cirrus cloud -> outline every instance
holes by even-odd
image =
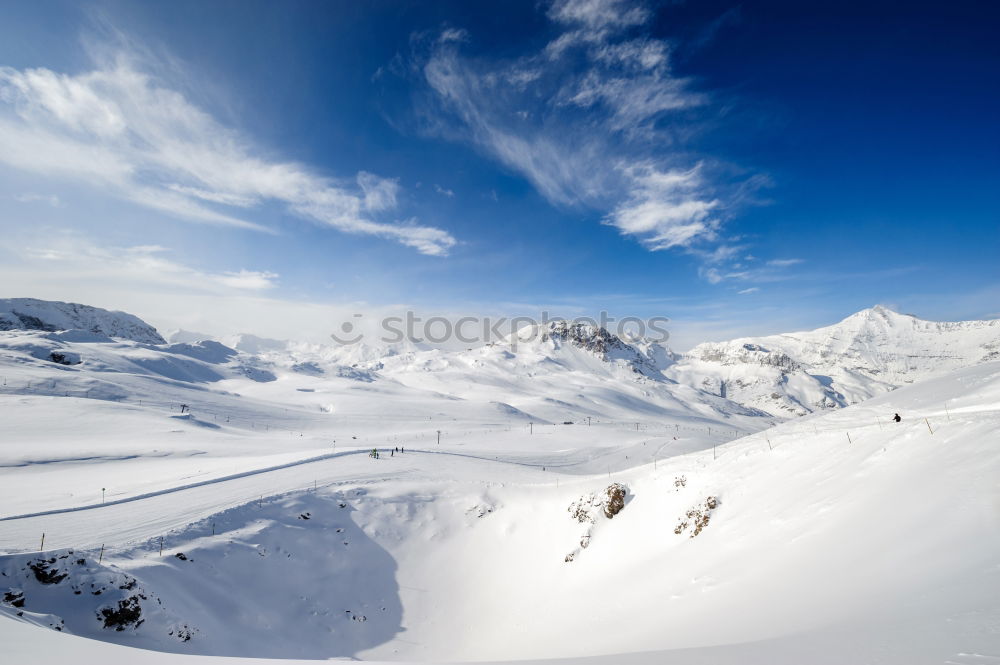
[[[373,235],[402,243],[428,255],[445,255],[457,242],[446,230],[420,225],[414,221],[389,222],[378,219],[397,207],[398,181],[362,171],[349,179],[330,178],[298,163],[268,159],[245,137],[223,125],[162,81],[136,67],[125,52],[89,71],[72,75],[41,68],[18,69],[0,66],[0,162],[19,170],[81,182],[125,200],[187,220],[259,230],[271,229],[246,217],[253,209],[270,201],[283,203],[291,214],[345,233]]]

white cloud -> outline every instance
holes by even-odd
[[[669,60],[669,45],[662,40],[624,35],[650,20],[649,11],[617,0],[560,0],[549,6],[548,17],[566,30],[540,51],[511,61],[502,62],[464,56],[454,39],[435,40],[418,68],[429,90],[431,106],[419,109],[429,132],[470,143],[504,166],[526,177],[543,197],[557,206],[598,210],[606,222],[653,250],[691,246],[716,239],[723,207],[700,165],[694,164],[686,152],[663,150],[674,140],[659,129],[675,113],[709,103],[706,95],[693,91],[690,82],[673,74]]]
[[[549,9],[548,16],[556,22],[581,25],[593,30],[607,30],[639,25],[646,22],[650,13],[644,8],[636,6],[627,0],[555,0]]]
[[[775,259],[755,264],[756,259],[751,255],[744,256],[742,261],[733,261],[746,247],[723,245],[714,253],[699,253],[708,265],[713,263],[715,267],[701,269],[698,274],[712,285],[727,281],[767,283],[791,280],[795,275],[785,269],[805,262],[801,259]],[[742,295],[756,292],[756,286],[737,292]]]
[[[453,190],[444,188],[437,184],[434,185],[436,192],[450,198],[454,198],[455,194]]]
[[[759,292],[761,288],[757,287],[751,287],[736,292],[740,295],[747,295]]]
[[[237,271],[213,271],[198,269],[167,257],[169,249],[156,245],[144,245],[124,247],[100,246],[89,239],[70,231],[44,233],[44,238],[35,237],[12,239],[3,247],[27,264],[28,274],[33,274],[37,280],[54,280],[58,283],[69,284],[88,282],[99,284],[113,282],[140,285],[147,291],[172,290],[195,293],[227,294],[264,291],[276,286],[279,275],[273,272],[242,269]]]
[[[43,195],[31,192],[27,192],[19,195],[13,196],[15,200],[21,203],[29,203],[42,202],[56,208],[62,207],[62,203],[58,196],[54,195]]]
[[[457,241],[444,230],[407,223],[376,222],[375,215],[397,208],[398,182],[364,172],[358,173],[354,183],[328,178],[301,164],[264,159],[245,137],[222,125],[162,82],[134,67],[126,55],[119,54],[118,58],[90,72],[70,76],[42,68],[21,70],[0,67],[0,162],[25,171],[86,183],[120,198],[188,220],[265,230],[261,225],[243,218],[248,211],[267,200],[283,202],[294,214],[347,233],[377,235],[411,246],[426,254],[444,255]]]
[[[723,281],[725,278],[717,268],[705,268],[703,267],[699,269],[699,274],[707,281],[711,284],[717,284]]]
[[[617,227],[623,234],[637,236],[651,251],[690,245],[695,239],[712,237],[719,223],[712,216],[712,210],[718,206],[718,201],[699,198],[698,191],[700,183],[697,168],[686,171],[661,171],[649,164],[629,167],[623,169],[632,185],[629,198],[613,210],[606,219],[607,223]]]

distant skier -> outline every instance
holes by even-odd
[[[893,419],[894,422],[901,422],[901,418],[899,414],[897,413],[895,413]]]

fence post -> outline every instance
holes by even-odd
[[[159,555],[162,556],[163,539],[162,535],[159,539]]]
[[[105,544],[102,544],[99,556],[99,564],[102,562],[103,558],[103,553],[105,548]]]
[[[41,542],[39,550],[40,552],[44,550],[45,533],[43,531],[41,538]]]
[[[925,418],[925,423],[931,435],[933,435],[934,432],[929,424],[929,422],[927,418]]]
[[[769,450],[772,450],[773,452],[773,448],[768,436],[765,433],[765,438],[768,444],[769,448]]]
[[[853,441],[851,439],[849,432],[846,432],[847,437],[849,441],[849,444],[853,445]]]

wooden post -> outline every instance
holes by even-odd
[[[103,558],[103,553],[105,548],[105,544],[102,544],[99,556],[99,564],[102,562]]]
[[[441,430],[437,430],[437,444],[440,445]]]
[[[713,459],[717,459],[717,455],[716,450],[717,449],[716,445],[713,445]]]
[[[944,404],[947,416],[948,421],[950,421],[950,411],[948,408],[947,403]]]
[[[853,444],[853,443],[849,434],[849,432],[846,432],[849,443],[849,444]]]
[[[162,556],[163,539],[162,535],[159,539],[159,555]]]
[[[880,430],[884,429],[882,427],[880,418],[876,415],[877,422],[879,426]]]
[[[931,427],[927,418],[925,418],[925,423],[931,435],[934,433]]]
[[[533,434],[533,422],[529,422],[529,435],[532,434]]]
[[[773,452],[773,447],[770,441],[768,436],[765,433],[765,438],[768,444],[769,448],[769,450],[772,450]]]
[[[44,549],[45,534],[43,531],[41,538],[41,542],[40,546],[39,551],[43,551]]]

